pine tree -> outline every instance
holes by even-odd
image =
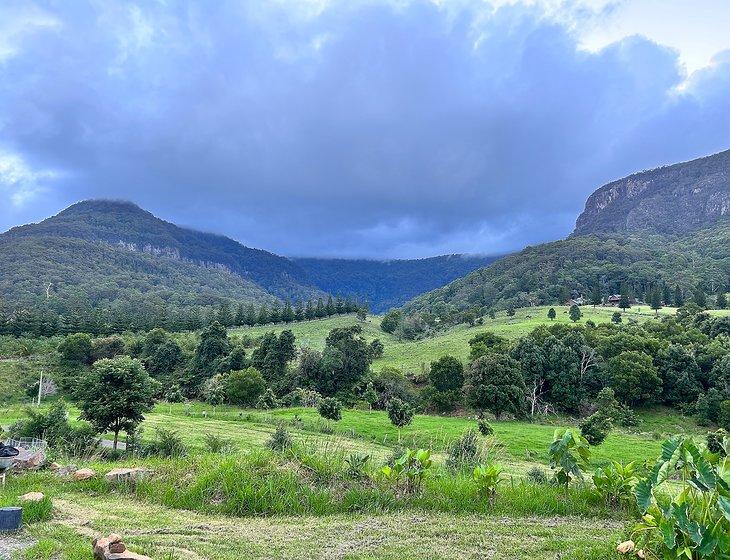
[[[334,315],[336,310],[334,302],[332,296],[329,296],[326,305],[325,310],[326,316],[330,316]]]
[[[245,315],[244,324],[248,326],[252,326],[256,324],[257,319],[257,315],[255,309],[254,303],[250,303],[247,307]]]
[[[294,312],[290,302],[287,300],[282,311],[281,316],[281,320],[286,323],[291,323],[294,319]]]
[[[326,316],[326,309],[324,305],[322,298],[318,299],[316,308],[315,313],[317,318],[322,318]]]
[[[239,302],[236,309],[235,319],[234,321],[236,326],[241,326],[245,324],[245,320],[246,314],[245,308],[242,302]]]
[[[548,310],[547,314],[548,318],[552,321],[556,318],[556,312],[554,308],[552,307]]]
[[[620,308],[625,310],[631,307],[630,299],[628,293],[628,288],[624,283],[621,288],[620,298],[619,305]]]
[[[307,320],[311,320],[315,318],[316,317],[316,313],[313,305],[311,300],[307,302],[305,312],[305,317]]]
[[[662,298],[664,302],[664,305],[669,306],[673,305],[672,304],[672,295],[671,291],[666,283],[664,283],[662,289]]]
[[[591,299],[591,303],[594,308],[599,305],[602,305],[603,301],[600,285],[597,281],[592,290]]]
[[[297,300],[294,311],[294,314],[295,320],[300,321],[304,319],[304,308],[301,300]]]
[[[675,287],[673,302],[676,307],[682,307],[684,304],[684,298],[683,293],[681,287],[677,284]]]
[[[659,290],[658,286],[652,289],[650,293],[649,302],[652,309],[655,310],[656,315],[658,315],[658,310],[662,307],[661,294],[660,290]]]
[[[706,295],[704,291],[701,286],[697,286],[693,293],[693,299],[694,303],[698,305],[701,308],[707,308],[707,300]]]
[[[263,325],[269,323],[269,316],[268,311],[266,303],[262,304],[257,317],[257,321],[256,321],[258,325]]]

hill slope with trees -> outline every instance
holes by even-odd
[[[312,282],[325,292],[351,297],[369,304],[371,311],[380,313],[401,305],[420,294],[435,289],[490,263],[499,258],[494,256],[465,255],[453,254],[420,259],[379,261],[358,259],[299,258],[295,260],[307,273]]]
[[[131,254],[141,254],[161,260],[186,262],[208,268],[216,268],[233,273],[248,281],[256,283],[277,298],[309,300],[323,294],[308,282],[306,272],[291,260],[263,250],[249,248],[228,237],[186,229],[160,219],[130,202],[102,200],[89,200],[75,204],[56,215],[36,224],[30,224],[13,228],[0,236],[6,247],[11,245],[13,240],[45,238],[71,238],[89,242],[104,243]],[[34,255],[30,253],[26,257],[32,261]]]

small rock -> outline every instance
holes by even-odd
[[[107,538],[110,544],[118,543],[122,542],[122,537],[118,534],[115,533],[111,533]]]
[[[124,543],[122,542],[112,542],[109,546],[109,551],[114,554],[118,554],[122,553],[126,551],[126,547]]]
[[[97,474],[91,469],[85,468],[83,469],[79,469],[72,473],[74,480],[81,481],[86,480],[94,477]]]
[[[94,557],[97,560],[152,560],[147,556],[141,555],[127,550],[119,535],[115,534],[111,534],[107,537],[100,538],[94,540],[92,544]]]
[[[153,474],[153,470],[142,467],[135,467],[131,468],[114,468],[105,475],[106,480],[113,483],[120,483],[137,482],[146,478],[147,478]]]
[[[635,544],[633,540],[629,540],[621,543],[616,547],[617,552],[622,554],[626,554],[632,552],[635,548]]]
[[[637,557],[643,560],[644,559],[646,558],[646,555],[643,549],[639,549],[636,553]]]
[[[55,472],[56,471],[60,470],[62,467],[59,463],[55,462],[52,462],[48,467],[48,469]]]
[[[21,500],[27,502],[38,502],[42,501],[45,497],[43,493],[39,492],[30,492],[25,494],[20,497]]]

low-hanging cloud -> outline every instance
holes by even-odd
[[[44,216],[76,200],[95,197],[130,199],[170,220],[229,235],[251,245],[290,255],[409,257],[448,252],[501,252],[566,235],[588,195],[603,182],[638,170],[730,148],[730,51],[717,54],[712,65],[687,77],[678,62],[678,53],[636,35],[594,52],[581,50],[571,28],[533,6],[506,5],[496,9],[480,1],[441,4],[374,1],[321,3],[247,2],[120,2],[7,4],[0,20],[24,22],[0,52],[0,152],[23,161],[28,174],[41,173],[45,182],[37,192],[26,184],[22,204],[6,204],[9,195],[0,189],[0,228]]]

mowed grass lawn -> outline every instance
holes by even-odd
[[[415,341],[403,340],[380,330],[381,316],[370,316],[362,323],[353,314],[317,320],[283,324],[236,328],[231,330],[232,337],[243,335],[258,337],[268,332],[280,332],[288,328],[294,333],[298,346],[306,346],[318,349],[323,349],[327,334],[334,328],[360,324],[367,342],[379,337],[385,346],[384,355],[372,364],[373,370],[378,371],[385,366],[395,367],[405,372],[418,372],[443,355],[450,354],[466,362],[469,352],[468,341],[480,332],[490,331],[502,336],[512,339],[527,335],[537,326],[557,323],[572,324],[566,306],[555,306],[557,314],[555,321],[550,321],[547,316],[549,306],[516,309],[514,316],[509,317],[505,311],[498,312],[493,320],[484,316],[484,324],[472,327],[465,324],[456,326],[434,336]],[[589,319],[596,323],[609,322],[617,308],[582,306],[583,317],[576,324],[583,324]],[[640,322],[656,320],[657,314],[644,304],[631,308],[622,314],[625,322],[632,318]],[[674,314],[677,308],[664,308],[659,311],[658,317]],[[711,312],[720,315],[729,310]]]

